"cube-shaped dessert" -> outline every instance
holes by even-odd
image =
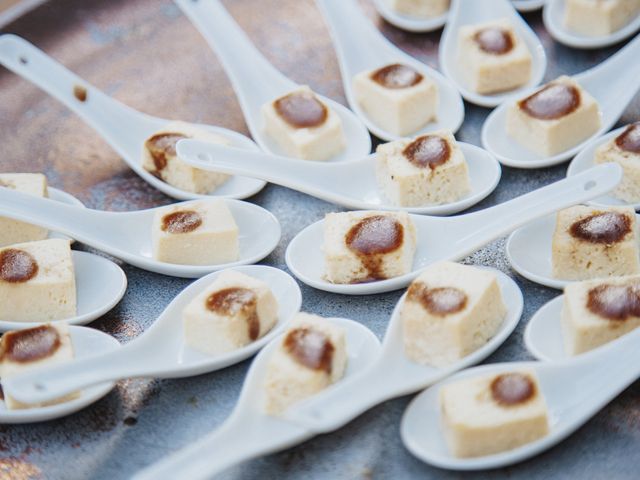
[[[205,354],[216,355],[238,349],[258,339],[270,331],[277,321],[278,311],[278,303],[268,284],[263,281],[233,270],[229,270],[222,273],[206,288],[187,305],[183,312],[183,322],[185,341],[188,346]]]
[[[596,100],[573,79],[566,76],[562,76],[545,85],[529,96],[512,104],[507,110],[506,121],[506,133],[524,147],[540,155],[551,156],[575,146],[597,132],[601,125],[601,114]]]
[[[48,234],[47,229],[34,225],[8,218],[0,217],[0,247],[18,243],[42,240],[46,238]],[[39,197],[47,197],[47,180],[45,176],[41,174],[21,173],[4,173],[0,175],[0,187],[4,187],[24,193],[33,195]]]
[[[410,16],[427,18],[440,16],[447,12],[449,8],[450,0],[386,0],[390,8],[400,14]]]
[[[576,355],[593,349],[620,337],[640,326],[640,275],[633,275],[604,279],[598,279],[572,283],[565,287],[562,314],[562,326],[565,348],[566,352],[570,355]]]
[[[470,187],[467,163],[453,135],[447,131],[438,131],[412,139],[403,139],[378,146],[376,152],[376,174],[378,186],[388,200],[395,205],[410,207],[434,204],[442,204],[457,201],[469,193]]]
[[[640,121],[628,126],[621,134],[609,141],[601,145],[596,149],[594,162],[598,164],[611,162],[619,164],[623,170],[623,177],[621,183],[610,193],[614,196],[626,202],[633,203],[640,202]]]
[[[327,160],[343,151],[346,145],[341,119],[336,113],[317,97],[309,87],[304,86],[262,106],[262,113],[265,131],[284,152],[288,156],[308,160]]]
[[[154,217],[152,229],[153,257],[157,260],[169,263],[187,265],[212,265],[236,261],[239,257],[239,232],[238,227],[224,199],[208,199],[184,203],[181,203],[158,209]]]
[[[567,29],[585,36],[601,36],[608,35],[620,29],[634,19],[640,11],[640,0],[565,0],[564,23]]]
[[[481,376],[464,379],[444,385],[440,390],[440,404],[445,437],[450,451],[456,457],[475,457],[489,455],[513,449],[542,438],[549,433],[549,422],[547,406],[537,379],[532,371],[523,371]]]
[[[552,244],[552,264],[554,277],[565,280],[583,280],[640,273],[640,265],[638,247],[638,229],[635,212],[632,207],[600,207],[574,206],[558,212]]]
[[[229,178],[227,174],[200,169],[192,167],[179,158],[176,151],[176,145],[179,140],[186,139],[196,139],[222,145],[230,145],[230,141],[226,138],[194,125],[188,123],[176,121],[170,123],[160,130],[156,132],[146,140],[143,146],[142,159],[143,168],[161,179],[170,185],[183,190],[199,194],[207,194],[212,192]]]
[[[465,25],[460,28],[458,33],[457,56],[458,65],[468,82],[471,89],[480,94],[491,94],[511,90],[526,84],[530,80],[532,67],[532,56],[526,44],[518,35],[510,22],[504,18],[494,21],[472,25]]]
[[[344,329],[319,316],[299,312],[294,319],[270,359],[266,370],[264,388],[265,397],[264,408],[269,415],[279,415],[292,405],[317,393],[339,380],[343,377],[347,363],[346,334]]]
[[[451,364],[478,349],[494,336],[504,321],[506,309],[495,273],[475,267],[449,262],[441,262],[430,266],[410,285],[400,311],[402,324],[405,353],[413,362],[441,367]]]
[[[68,326],[64,323],[46,324],[32,328],[5,333],[0,340],[0,378],[5,379],[38,369],[71,361],[74,357],[74,350],[68,330]],[[44,403],[36,404],[27,404],[17,401],[5,392],[4,401],[7,409],[20,409],[47,406],[71,400],[79,396],[79,392],[72,393],[61,398]]]
[[[403,136],[413,133],[437,118],[438,100],[438,93],[437,84],[410,66],[401,64],[390,64],[377,69],[365,71],[356,75],[353,80],[353,89],[356,100],[372,122],[381,128],[396,135]]]
[[[328,282],[339,284],[358,283],[390,278],[402,275],[411,271],[416,247],[416,238],[415,227],[410,216],[405,212],[359,211],[359,212],[330,213],[325,216],[323,250],[325,262],[325,277]]]
[[[69,240],[57,239],[51,239],[12,245],[0,249],[0,319],[8,321],[25,322],[42,322],[69,318],[76,315],[76,297],[75,274],[71,253]]]

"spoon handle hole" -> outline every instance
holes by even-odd
[[[590,180],[584,184],[584,190],[587,191],[591,190],[597,186],[597,185],[596,181],[592,180]]]

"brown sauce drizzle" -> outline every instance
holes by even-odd
[[[557,83],[550,83],[538,91],[526,98],[518,102],[519,107],[531,117],[544,120],[551,120],[560,118],[569,114],[576,110],[579,106],[581,100],[580,93],[574,86]]]
[[[381,268],[384,255],[397,250],[402,245],[404,237],[404,228],[394,217],[379,215],[374,215],[361,220],[350,228],[345,237],[345,242],[350,251],[357,255],[368,273],[367,277],[364,281],[378,280],[385,278]]]
[[[88,92],[87,94],[87,89],[84,87],[79,85],[75,85],[73,88],[73,94],[75,98],[81,102],[85,102],[87,100]]]
[[[481,50],[489,54],[498,55],[506,54],[513,49],[514,45],[513,39],[509,31],[496,27],[489,27],[478,31],[474,36],[474,40],[478,45]]]
[[[640,154],[640,123],[635,123],[628,126],[615,140],[616,145],[622,150],[638,154]]]
[[[201,215],[194,211],[178,211],[165,215],[163,218],[161,227],[163,231],[174,234],[188,233],[193,231],[200,227],[203,222]]]
[[[37,275],[39,268],[35,258],[27,252],[19,249],[10,248],[0,252],[0,280],[10,283],[23,283],[28,281]]]
[[[235,315],[241,312],[245,314],[247,319],[248,335],[251,341],[258,339],[260,331],[260,323],[257,311],[257,297],[254,291],[250,289],[238,287],[232,287],[212,293],[206,300],[206,309],[222,315]]]
[[[177,156],[176,145],[179,140],[189,138],[181,133],[161,133],[152,136],[145,142],[145,146],[151,155],[154,162],[155,167],[158,172],[164,169],[167,164],[167,156]]]
[[[444,287],[430,288],[422,282],[413,282],[408,289],[407,296],[410,300],[418,302],[428,311],[433,315],[444,316],[462,311],[467,306],[467,295],[462,291],[453,287]]]
[[[284,341],[284,347],[293,358],[299,363],[310,369],[323,371],[330,375],[331,371],[333,358],[335,348],[328,337],[323,333],[307,327],[293,329],[287,335]]]
[[[627,234],[631,232],[631,221],[628,216],[618,212],[601,212],[589,216],[572,224],[569,230],[571,235],[576,238],[592,243],[612,244],[621,241]]]
[[[403,149],[403,154],[408,161],[419,168],[424,168],[428,167],[433,170],[448,161],[451,155],[451,149],[448,142],[444,139],[436,135],[425,135],[417,138]]]
[[[326,106],[318,100],[314,94],[310,92],[294,92],[278,99],[274,103],[274,107],[276,111],[285,122],[294,128],[308,128],[317,127],[321,125],[326,121],[328,114]]]
[[[60,335],[56,329],[49,325],[43,325],[38,327],[17,331],[9,332],[3,335],[0,344],[2,360],[7,359],[14,362],[26,363],[36,361],[53,355],[61,345]]]
[[[411,87],[422,81],[423,75],[411,67],[400,64],[391,64],[374,71],[370,76],[371,80],[388,89],[399,89]]]
[[[609,320],[620,321],[624,321],[631,317],[640,317],[640,284],[636,283],[632,285],[600,285],[589,290],[587,298],[587,307],[589,311],[599,316]]]
[[[497,403],[503,406],[512,406],[524,403],[535,397],[536,391],[535,385],[529,376],[519,373],[507,373],[498,376],[493,380],[490,386],[492,397]]]

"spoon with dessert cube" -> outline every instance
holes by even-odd
[[[460,199],[454,202],[413,207],[403,207],[394,205],[385,198],[379,187],[376,177],[376,153],[359,160],[340,162],[302,162],[286,157],[260,152],[252,152],[226,147],[222,151],[216,146],[209,143],[193,140],[179,141],[177,148],[181,156],[188,164],[204,170],[211,169],[218,171],[252,176],[293,189],[348,208],[359,209],[403,210],[414,213],[437,215],[445,215],[459,212],[477,203],[489,195],[496,188],[502,172],[499,163],[483,149],[467,143],[456,142],[463,154],[468,167],[470,191]],[[358,178],[358,182],[354,182],[353,178]]]
[[[298,144],[303,135],[308,141],[315,139],[313,144],[321,143],[324,149],[331,147],[321,159],[334,161],[362,157],[370,153],[371,141],[369,133],[358,117],[348,109],[337,102],[320,95],[315,96],[328,108],[329,112],[317,128],[295,128],[296,138],[291,137],[291,127],[281,126],[278,134],[288,139],[278,143],[265,131],[266,125],[262,110],[264,105],[270,105],[276,100],[297,90],[301,87],[283,75],[258,51],[232,17],[218,0],[175,0],[184,13],[195,25],[218,56],[232,83],[252,136],[263,150],[274,154],[287,155],[282,142]],[[334,111],[341,123],[344,134],[344,148],[337,153],[336,143],[340,141],[333,128],[330,135],[325,128],[331,120]],[[291,110],[296,102],[290,102]],[[272,117],[270,122],[276,127]],[[287,156],[297,156],[291,152]],[[320,138],[320,133],[327,135]],[[311,127],[316,127],[315,121]],[[323,129],[322,133],[316,129]]]
[[[383,340],[382,353],[361,375],[325,391],[293,408],[285,414],[288,420],[317,432],[325,433],[341,427],[370,408],[389,399],[408,394],[422,389],[448,376],[457,371],[480,362],[496,350],[509,336],[518,324],[523,309],[523,299],[521,291],[512,279],[500,271],[490,268],[481,268],[495,273],[502,297],[506,307],[506,315],[496,334],[479,348],[466,356],[448,365],[440,367],[419,364],[410,360],[405,353],[402,323],[400,312],[405,300],[406,294],[401,297],[393,312]]]
[[[17,399],[31,403],[44,401],[62,396],[75,390],[103,382],[133,377],[151,377],[172,378],[192,376],[221,369],[249,358],[284,330],[289,321],[299,310],[301,303],[301,292],[295,280],[282,270],[266,266],[241,266],[232,269],[268,284],[278,304],[277,322],[271,330],[260,338],[240,348],[215,355],[206,354],[192,348],[186,344],[183,328],[182,315],[186,306],[224,272],[215,272],[194,282],[174,298],[148,330],[119,349],[78,362],[74,362],[15,377],[4,382],[4,389]]]
[[[565,22],[567,5],[567,0],[548,0],[545,5],[543,12],[543,21],[547,30],[554,39],[563,44],[574,48],[585,49],[590,49],[601,48],[613,45],[629,37],[635,33],[640,29],[640,12],[638,12],[624,25],[612,33],[600,35],[587,35],[583,33],[574,31],[567,26]],[[603,12],[598,12],[600,2],[594,2],[592,7],[594,10],[593,15],[604,18]],[[626,11],[622,18],[628,18],[630,14]],[[580,21],[584,21],[583,13],[580,17]]]
[[[353,0],[317,0],[316,3],[322,12],[329,27],[339,62],[345,93],[350,107],[360,118],[372,134],[387,141],[409,136],[414,136],[434,130],[445,129],[456,132],[464,119],[464,107],[462,99],[455,86],[439,72],[404,52],[388,41],[368,20]],[[384,111],[370,107],[361,102],[365,96],[385,91],[384,82],[373,80],[374,72],[399,64],[404,68],[409,66],[410,89],[406,89],[407,96],[401,99],[397,97],[400,92],[397,81],[403,73],[398,72],[389,80],[393,86],[387,87],[386,98],[378,99],[371,97],[370,102],[383,101],[388,102],[396,97],[398,111],[393,113],[386,107]],[[408,118],[416,115],[416,109],[423,111],[425,116],[416,128],[417,123],[405,124],[406,119],[394,127],[403,129],[393,131],[378,122],[382,121],[366,111],[369,110],[382,117],[396,115]],[[417,82],[413,78],[415,72],[424,77]],[[437,93],[432,97],[429,91],[433,87]],[[433,111],[435,118],[429,119],[434,102]]]
[[[512,108],[521,108],[516,105],[516,100],[524,99],[536,92],[535,88],[524,93],[516,99],[511,99],[504,102],[491,112],[483,124],[481,138],[483,147],[495,155],[502,164],[517,168],[540,168],[559,164],[574,156],[584,148],[590,140],[603,134],[615,124],[640,87],[640,63],[636,61],[640,53],[640,36],[638,36],[605,61],[581,73],[571,76],[574,80],[596,100],[600,110],[600,125],[595,132],[574,146],[554,155],[542,155],[526,148],[517,142],[506,133],[507,111]]]
[[[407,13],[398,11],[392,7],[389,0],[374,0],[374,5],[378,13],[389,23],[400,29],[412,32],[428,32],[439,29],[445,25],[448,17],[448,7],[443,13],[435,12],[429,16],[425,15],[414,15]]]
[[[522,18],[509,0],[491,0],[480,2],[473,0],[452,0],[449,18],[442,35],[439,47],[439,57],[442,71],[456,86],[467,101],[485,107],[495,107],[507,99],[519,95],[539,84],[543,79],[547,65],[545,50],[535,33]],[[510,40],[509,50],[505,51],[505,62],[518,63],[523,64],[527,49],[531,57],[529,78],[521,84],[512,89],[493,93],[477,93],[470,83],[471,73],[464,71],[460,62],[469,67],[471,59],[460,59],[461,48],[467,51],[469,55],[473,55],[474,49],[461,46],[460,31],[462,27],[473,26],[490,22],[504,21],[506,21],[517,37],[516,41]],[[488,68],[494,67],[501,54],[491,53],[492,57]],[[504,70],[499,74],[514,78],[515,70]],[[496,42],[493,36],[489,37],[489,33],[493,34],[493,30],[487,30],[488,34],[484,36],[489,42]],[[500,46],[487,43],[487,47],[480,46],[477,51]],[[510,65],[505,65],[500,68],[514,68]],[[518,56],[510,59],[506,56]],[[472,40],[480,45],[478,40]],[[502,30],[497,30],[499,35]],[[512,38],[510,33],[506,33]]]
[[[126,276],[120,267],[109,259],[86,252],[71,250],[75,278],[77,306],[75,316],[52,321],[52,323],[63,322],[72,325],[84,325],[102,316],[114,307],[124,296],[127,286],[127,280]],[[0,318],[0,332],[34,327],[42,324],[42,322],[32,322],[20,321],[10,318]]]
[[[482,470],[502,467],[525,460],[543,452],[566,438],[585,423],[640,376],[640,351],[637,347],[640,336],[640,328],[609,344],[571,359],[560,360],[553,362],[525,362],[499,363],[472,368],[459,373],[429,388],[412,400],[404,414],[401,425],[401,436],[406,447],[418,458],[437,467],[454,470]],[[480,457],[460,458],[454,457],[447,448],[442,430],[438,427],[441,423],[439,395],[442,386],[457,381],[481,376],[531,370],[538,379],[541,392],[546,401],[549,420],[549,433],[542,438],[508,451]]]
[[[233,465],[252,458],[285,449],[309,439],[319,433],[288,421],[283,417],[267,415],[264,411],[264,396],[263,391],[269,359],[282,341],[278,336],[257,355],[248,372],[238,401],[230,416],[219,428],[192,444],[172,454],[155,464],[139,472],[133,477],[135,480],[185,478],[192,480],[202,480],[211,478],[216,474]],[[376,336],[366,327],[355,321],[332,317],[329,322],[346,329],[347,367],[344,377],[327,390],[338,388],[343,383],[359,377],[380,353],[380,343]]]
[[[71,414],[95,402],[107,394],[116,384],[112,381],[103,381],[82,389],[78,397],[64,402],[52,405],[18,409],[8,409],[4,401],[0,399],[0,424],[12,424],[40,422],[50,420]],[[69,332],[74,351],[75,361],[81,363],[95,355],[102,355],[119,350],[120,346],[117,340],[105,333],[95,329],[70,325]],[[3,386],[8,381],[3,379]]]
[[[228,210],[238,228],[239,255],[237,260],[224,263],[205,265],[186,265],[157,260],[152,256],[153,244],[154,219],[157,213],[165,211],[168,207],[162,207],[126,212],[115,212],[87,209],[33,196],[4,188],[0,188],[0,215],[38,225],[57,231],[142,269],[167,275],[188,278],[196,278],[217,270],[234,266],[256,263],[274,250],[282,236],[279,221],[264,208],[244,201],[232,199],[219,199]],[[192,211],[188,207],[199,205],[203,202],[217,202],[217,199],[205,200],[195,200],[171,205],[171,209],[184,207],[186,212]],[[203,228],[209,223],[205,221]]]
[[[417,246],[411,271],[403,275],[387,279],[355,284],[335,284],[325,280],[325,263],[322,253],[324,221],[315,222],[298,233],[289,244],[286,253],[286,263],[293,274],[301,281],[315,288],[330,292],[355,295],[372,294],[395,290],[406,286],[427,266],[437,261],[461,259],[490,242],[531,221],[563,208],[584,202],[599,196],[615,187],[621,179],[621,168],[614,163],[594,167],[578,175],[557,182],[493,207],[468,214],[450,217],[439,217],[409,214],[416,228]]]
[[[2,34],[0,38],[0,64],[31,82],[58,100],[75,113],[96,130],[135,172],[148,183],[168,196],[182,200],[201,198],[203,195],[177,188],[164,181],[143,167],[142,158],[143,146],[146,139],[169,124],[170,120],[154,117],[137,111],[111,98],[73,73],[27,41],[13,34]],[[245,198],[255,194],[264,187],[265,182],[249,178],[233,177],[228,179],[212,192],[212,195],[228,198]],[[224,128],[201,125],[199,127],[225,138],[235,147],[257,150],[257,146],[248,138],[241,134]]]
[[[610,132],[600,137],[596,137],[589,141],[583,149],[573,158],[568,167],[567,172],[568,177],[575,175],[589,168],[595,164],[596,156],[596,151],[601,146],[615,139],[625,131],[629,127],[625,126]],[[635,210],[640,210],[640,201],[628,202],[614,196],[614,192],[609,194],[595,199],[589,202],[591,204],[605,206],[620,206],[627,205],[632,206]]]

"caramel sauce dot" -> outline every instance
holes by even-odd
[[[307,327],[295,329],[289,332],[285,338],[284,342],[284,346],[288,353],[299,363],[310,369],[323,371],[330,375],[331,371],[333,358],[335,348],[328,337],[323,333]]]
[[[24,363],[36,361],[53,355],[61,345],[61,340],[59,334],[56,329],[49,325],[43,325],[38,327],[17,331],[9,332],[4,334],[0,342],[1,358],[16,362]]]
[[[294,128],[308,128],[317,127],[321,125],[326,121],[328,114],[326,106],[318,100],[314,94],[309,92],[294,92],[276,100],[274,103],[274,107],[279,116],[288,124]]]
[[[534,383],[528,375],[517,373],[508,373],[497,376],[492,382],[490,387],[492,398],[499,404],[505,406],[512,406],[525,403],[534,397],[536,393],[536,389]]]
[[[589,216],[573,223],[568,230],[573,237],[592,243],[611,244],[621,241],[627,234],[631,232],[631,221],[627,215],[617,212],[601,212]]]
[[[163,218],[161,227],[163,231],[174,234],[188,233],[193,231],[202,225],[202,218],[199,213],[192,211],[178,211],[165,215]]]
[[[528,97],[518,102],[519,107],[531,117],[544,120],[551,120],[560,118],[569,114],[576,110],[579,106],[581,100],[579,91],[574,86],[557,83],[551,83],[541,89]]]
[[[189,138],[181,133],[160,133],[151,137],[145,142],[145,146],[151,155],[154,162],[155,167],[157,171],[163,170],[167,164],[167,156],[177,156],[176,145],[179,140]]]
[[[441,316],[445,316],[462,311],[467,306],[467,296],[463,291],[453,287],[442,287],[430,288],[422,282],[417,281],[412,283],[407,292],[407,297],[413,301],[419,302],[427,311],[434,315]]]
[[[490,54],[497,55],[505,54],[512,50],[514,46],[513,38],[509,31],[496,27],[489,27],[479,31],[474,35],[474,39],[480,49],[485,52]]]
[[[597,315],[606,319],[616,321],[624,321],[631,317],[640,317],[640,284],[637,283],[632,285],[600,285],[589,290],[587,297],[587,306],[588,310]]]
[[[371,80],[388,89],[400,89],[414,86],[423,80],[423,75],[411,67],[400,64],[391,64],[374,71],[370,76]]]
[[[73,94],[75,98],[81,102],[85,102],[87,99],[88,93],[86,88],[82,86],[78,85],[74,85],[73,90]]]
[[[426,135],[417,138],[403,149],[403,154],[408,161],[417,167],[422,168],[428,167],[432,170],[448,161],[451,155],[451,149],[448,142],[444,139],[436,135]]]
[[[23,283],[28,281],[36,276],[39,268],[35,259],[32,255],[25,251],[17,249],[10,248],[0,252],[0,279],[9,283]]]
[[[206,308],[211,311],[223,315],[235,315],[242,311],[246,314],[249,339],[253,341],[258,338],[260,331],[260,323],[257,311],[257,297],[254,291],[250,289],[239,287],[231,287],[213,293],[206,299]]]
[[[640,154],[640,123],[635,123],[628,126],[615,140],[616,145],[621,149],[633,153]]]

